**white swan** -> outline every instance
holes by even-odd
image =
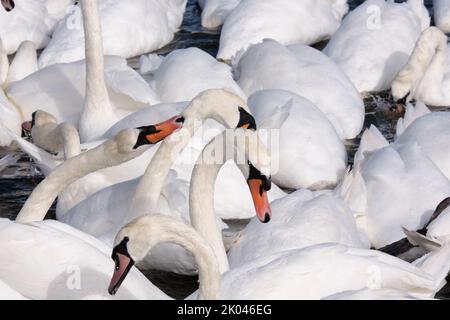
[[[209,29],[214,29],[222,25],[227,17],[231,12],[242,0],[197,0],[201,8],[202,8],[201,21],[202,26]]]
[[[13,137],[24,152],[34,159],[37,165],[45,175],[49,175],[56,167],[62,163],[61,158],[66,160],[79,155],[85,146],[80,144],[80,140],[78,132],[74,126],[68,123],[63,123],[58,125],[56,119],[52,116],[44,111],[38,110],[33,115],[33,120],[30,124],[33,141],[36,146],[29,143],[19,137]],[[132,179],[141,175],[145,168],[141,163],[148,163],[153,155],[157,148],[149,148],[149,150],[131,160],[114,167],[105,168],[87,175],[76,181],[71,184],[59,195],[56,210],[57,219],[61,217],[70,209],[80,202],[96,192],[111,185]],[[148,126],[148,121],[144,121],[146,129],[149,133],[153,131],[154,143],[181,127],[181,123],[176,122],[176,118],[172,118],[167,121],[150,126]],[[89,145],[88,150],[101,144],[103,141],[98,141]],[[48,153],[48,151],[59,154],[56,157]],[[150,158],[147,162],[143,157],[148,157]]]
[[[434,19],[437,27],[439,27],[442,31],[446,33],[450,33],[450,4],[448,1],[444,0],[433,0],[434,15]]]
[[[408,62],[404,68],[399,72],[392,84],[392,93],[394,98],[398,100],[403,99],[409,100],[414,99],[420,100],[428,105],[435,106],[450,106],[450,74],[449,51],[447,41],[447,36],[439,29],[435,27],[430,27],[422,33]]]
[[[96,239],[59,222],[42,220],[58,194],[72,182],[81,177],[102,167],[115,165],[133,158],[145,151],[146,147],[140,147],[150,142],[142,139],[148,134],[145,129],[131,129],[120,132],[114,139],[108,141],[96,148],[68,160],[56,169],[38,185],[25,203],[15,222],[6,219],[0,220],[1,253],[2,265],[0,269],[0,277],[12,288],[28,298],[37,299],[92,299],[107,298],[106,289],[108,280],[105,273],[113,266],[109,258],[109,247]],[[128,287],[119,298],[126,299],[168,298],[147,281],[137,270],[132,270],[132,280],[124,285]]]
[[[140,76],[126,64],[126,60],[118,57],[107,57],[104,62],[99,22],[97,11],[97,1],[81,2],[87,6],[82,6],[85,17],[84,21],[87,25],[87,60],[66,64],[57,64],[40,70],[21,81],[15,82],[7,88],[7,95],[17,107],[16,117],[22,120],[16,123],[8,119],[6,124],[13,132],[22,122],[31,120],[31,114],[38,109],[44,110],[55,116],[59,121],[73,123],[78,127],[83,142],[100,138],[102,134],[120,119],[144,106],[157,102],[154,92]]]
[[[273,40],[266,40],[262,43],[251,47],[242,55],[237,63],[235,62],[234,71],[238,83],[246,94],[250,95],[259,90],[266,89],[279,89],[291,91],[308,99],[323,112],[334,126],[340,137],[344,139],[356,137],[362,129],[364,118],[364,105],[361,97],[351,82],[335,63],[325,55],[319,51],[310,47],[298,44],[293,46],[285,47]],[[324,91],[324,87],[330,88]]]
[[[187,0],[136,0],[132,2],[117,0],[100,0],[99,17],[102,22],[103,40],[105,54],[129,58],[159,49],[171,41],[182,22]],[[58,25],[50,42],[42,53],[39,59],[40,68],[56,63],[64,63],[76,61],[84,58],[84,40],[82,24],[79,8],[75,8],[74,12],[66,17],[64,21]]]
[[[268,140],[266,144],[271,153],[277,155],[272,159],[276,163],[277,169],[272,176],[273,181],[279,186],[293,189],[306,188],[321,189],[336,185],[345,172],[347,161],[347,153],[343,143],[333,126],[322,112],[308,100],[293,93],[282,90],[259,90],[249,98],[248,103],[257,122],[258,126],[268,130]],[[280,127],[273,123],[276,114],[280,114],[287,118]]]
[[[227,65],[218,61],[206,52],[197,48],[187,48],[173,51],[168,55],[160,60],[159,66],[153,65],[154,71],[146,72],[146,77],[151,77],[149,83],[156,93],[161,102],[175,102],[190,101],[200,93],[206,90],[220,88],[235,94],[246,100],[247,98],[239,86],[234,80],[232,75],[231,68]],[[157,60],[159,58],[151,55],[147,59]]]
[[[424,226],[439,202],[450,194],[450,182],[416,142],[398,145],[389,143],[375,127],[371,127],[363,135],[359,149],[355,157],[355,166],[346,178],[344,183],[346,187],[342,188],[344,198],[354,212],[358,226],[366,233],[372,245],[377,248],[390,244],[404,237],[402,227],[412,230],[417,230]]]
[[[6,51],[8,55],[15,53],[23,41],[30,40],[39,49],[43,48],[47,45],[54,30],[57,24],[65,15],[70,7],[74,2],[74,0],[3,0],[0,9],[0,37],[4,43]]]
[[[243,0],[228,16],[222,28],[219,51],[217,57],[224,60],[229,60],[240,50],[245,50],[251,45],[269,38],[276,40],[283,44],[288,45],[296,43],[311,44],[327,39],[339,28],[341,20],[348,10],[347,0],[305,0],[301,1],[281,0],[264,1],[256,0]]]
[[[86,199],[71,210],[61,220],[88,233],[101,238],[111,245],[115,235],[120,228],[130,221],[146,212],[161,212],[188,221],[188,183],[193,166],[192,155],[188,155],[176,170],[182,177],[167,186],[166,178],[178,153],[187,145],[191,137],[207,118],[212,118],[229,128],[244,127],[254,128],[254,120],[246,110],[249,110],[244,101],[238,97],[222,90],[209,90],[199,95],[182,114],[185,120],[182,130],[173,134],[162,143],[143,176],[137,179],[112,186],[101,191]],[[254,215],[254,208],[249,196],[248,187],[242,179],[238,170],[230,164],[228,171],[222,175],[217,187],[224,191],[218,192],[216,198],[216,207],[222,211],[249,216]],[[151,260],[153,264],[145,267],[172,271],[178,273],[191,274],[195,272],[192,266],[192,261],[185,252],[173,247],[159,246]],[[273,193],[272,197],[276,198],[285,193],[278,190]],[[201,139],[200,146],[202,150],[205,142]],[[139,122],[134,122],[132,126],[139,126]],[[142,116],[136,118],[142,119]]]
[[[18,292],[10,287],[0,279],[0,300],[26,300],[26,298]]]
[[[381,91],[389,89],[396,75],[406,63],[421,32],[429,26],[430,20],[428,12],[423,4],[423,0],[409,0],[405,3],[396,3],[392,1],[378,0],[368,0],[355,9],[344,19],[340,28],[332,37],[324,52],[335,61],[340,68],[344,71],[360,92]]]
[[[267,256],[220,275],[214,262],[214,254],[202,238],[197,235],[189,226],[166,217],[152,215],[138,218],[122,229],[116,237],[113,255],[116,265],[109,288],[111,294],[120,293],[119,287],[127,275],[129,268],[144,258],[157,243],[170,241],[182,245],[195,255],[199,268],[201,291],[189,297],[232,299],[258,299],[262,300],[281,299],[320,299],[344,291],[358,290],[373,287],[403,291],[407,294],[428,298],[433,296],[445,283],[445,278],[448,272],[449,249],[438,251],[426,257],[416,266],[377,251],[351,248],[342,245],[326,244],[310,247],[300,250],[293,250],[274,255]]]

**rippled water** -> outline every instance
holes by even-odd
[[[17,164],[0,173],[0,218],[7,218],[14,219],[27,198],[42,178],[32,161],[27,156],[23,155]],[[198,47],[215,56],[218,50],[219,40],[219,31],[210,31],[201,27],[200,20],[200,9],[194,0],[189,0],[182,27],[175,37],[174,41],[157,52],[161,54],[166,54],[176,49],[192,47]],[[385,112],[391,104],[388,93],[370,95],[365,98],[366,112],[365,128],[372,124],[376,125],[388,139],[392,140],[395,130],[396,119],[387,117]],[[188,277],[162,272],[149,271],[145,274],[151,281],[171,296],[177,298],[184,298],[197,288],[197,277]],[[353,156],[359,143],[359,139],[347,142],[349,154],[349,165],[353,160]],[[6,154],[19,151],[12,149],[0,149],[0,157]],[[353,0],[349,2],[352,9],[363,2],[363,0]],[[46,218],[54,218],[54,205],[48,214]],[[432,7],[432,0],[425,1],[430,11]],[[130,59],[130,65],[135,65],[137,59]],[[448,293],[444,295],[450,297]]]

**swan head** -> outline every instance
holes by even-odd
[[[201,93],[193,99],[189,107],[183,112],[183,116],[193,122],[197,121],[200,123],[207,118],[212,118],[217,121],[230,128],[241,128],[253,130],[256,130],[256,121],[252,115],[249,107],[243,99],[236,95],[223,89],[209,89]]]
[[[9,12],[10,11],[11,11],[15,8],[15,4],[13,0],[1,0],[1,3],[5,10]]]
[[[130,270],[133,266],[135,264],[135,260],[131,256],[128,249],[128,245],[130,238],[126,236],[121,237],[120,233],[116,239],[116,242],[118,238],[121,241],[115,245],[111,256],[115,264],[113,276],[111,280],[110,285],[108,289],[109,294],[115,295],[122,283],[125,279]]]
[[[57,119],[52,115],[42,110],[38,110],[32,113],[32,119],[33,120],[22,123],[22,129],[26,132],[31,133],[33,128],[36,126],[38,127],[43,126],[49,124],[57,124]]]
[[[178,115],[171,118],[170,119],[158,124],[143,127],[139,127],[140,133],[136,144],[133,149],[137,149],[139,146],[147,144],[150,142],[152,144],[156,144],[163,140],[177,130],[181,129],[183,125],[185,120],[183,116]]]

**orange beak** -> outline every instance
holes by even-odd
[[[258,219],[263,223],[267,223],[272,219],[272,214],[268,198],[267,192],[264,188],[262,180],[258,179],[250,179],[247,181],[249,186],[253,201]]]
[[[138,128],[141,132],[139,136],[138,140],[134,148],[137,148],[143,145],[150,144],[156,144],[163,140],[170,135],[175,131],[183,127],[184,119],[183,117],[178,115],[168,120],[158,124]]]

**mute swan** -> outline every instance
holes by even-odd
[[[222,25],[230,13],[242,0],[197,0],[201,8],[202,8],[201,21],[202,26],[209,29],[214,29]]]
[[[151,80],[149,83],[155,91],[162,102],[173,102],[190,101],[200,93],[206,90],[220,88],[235,94],[245,100],[248,99],[239,86],[234,80],[230,67],[223,63],[219,62],[209,54],[197,48],[187,48],[173,51],[168,55],[162,59],[157,69],[146,75],[151,75]],[[158,57],[152,57],[154,60]],[[157,67],[154,64],[153,68]]]
[[[81,1],[87,6],[82,6],[83,12],[86,17],[84,21],[87,25],[87,60],[68,64],[59,64],[42,69],[23,80],[15,83],[7,88],[7,95],[18,108],[16,118],[22,118],[20,123],[13,122],[6,125],[11,129],[19,127],[21,122],[30,121],[32,113],[38,109],[43,109],[56,117],[59,121],[73,123],[78,127],[82,142],[92,141],[101,137],[115,122],[142,107],[157,101],[154,93],[144,80],[133,70],[127,66],[125,59],[117,57],[108,57],[104,61],[97,7],[97,1]]]
[[[8,55],[15,53],[23,41],[29,40],[34,43],[37,49],[43,48],[47,45],[54,30],[57,24],[66,14],[69,8],[74,2],[73,0],[2,0],[2,7],[0,7],[0,37],[4,43],[6,51]]]
[[[281,0],[264,1],[256,0],[243,0],[228,16],[222,28],[219,51],[217,57],[224,60],[229,60],[241,50],[245,50],[251,45],[269,38],[276,40],[285,45],[300,43],[308,45],[327,39],[339,28],[341,20],[348,10],[347,0],[305,0],[301,1]]]
[[[450,182],[424,152],[420,146],[414,142],[400,145],[390,144],[375,127],[371,127],[363,135],[360,147],[355,157],[355,164],[353,170],[344,179],[343,197],[354,212],[359,228],[365,232],[374,247],[379,248],[392,243],[404,237],[402,227],[412,230],[420,229],[429,219],[437,204],[450,194]]]
[[[428,12],[423,4],[423,0],[409,0],[405,3],[394,3],[394,1],[376,0],[368,0],[355,9],[344,19],[340,28],[332,37],[324,50],[326,54],[336,62],[354,84],[359,92],[381,91],[389,89],[396,75],[406,63],[421,32],[430,25],[430,18]]]
[[[148,148],[140,148],[138,147],[159,142],[172,132],[170,131],[162,133],[156,130],[155,126],[148,126],[132,130],[130,129],[122,131],[112,140],[108,140],[97,147],[67,160],[52,171],[34,190],[25,203],[18,215],[16,221],[22,223],[26,223],[43,220],[48,210],[55,199],[67,186],[88,174],[107,167],[115,166],[135,158],[144,152]],[[180,127],[174,126],[173,130]]]
[[[59,195],[56,210],[56,215],[58,219],[68,212],[72,207],[96,192],[113,184],[126,181],[140,175],[146,169],[140,165],[141,162],[148,163],[155,151],[151,148],[135,159],[114,167],[108,168],[94,172],[84,177],[73,183],[68,187]],[[33,122],[27,125],[32,127],[31,131],[34,143],[39,147],[54,153],[62,153],[65,160],[80,154],[81,150],[80,139],[77,130],[71,124],[65,123],[58,125],[55,118],[43,111],[38,110],[33,115]],[[38,167],[47,175],[51,172],[58,163],[52,156],[17,137],[15,140],[26,153],[36,161]],[[154,125],[154,131],[167,135],[181,125],[176,120],[180,117],[174,117],[165,122]],[[95,143],[93,147],[101,143],[101,141]],[[150,157],[148,161],[143,157]]]
[[[160,138],[158,133],[148,133],[152,128],[145,128],[124,130],[113,139],[109,140],[98,147],[68,160],[56,169],[38,185],[27,200],[17,218],[15,223],[5,219],[0,220],[1,256],[0,276],[13,288],[25,296],[34,299],[92,299],[105,298],[107,282],[104,272],[113,266],[108,259],[109,247],[92,237],[56,221],[41,221],[58,194],[72,182],[78,178],[101,167],[112,166],[133,158],[145,151],[147,145],[155,138]],[[136,270],[132,270],[132,280],[124,285],[128,287],[119,298],[124,299],[138,298],[143,299],[155,298],[162,299],[168,298],[153,286]]]
[[[238,83],[246,94],[250,95],[262,89],[279,89],[293,92],[309,100],[324,113],[334,126],[341,139],[348,139],[356,137],[361,131],[364,120],[364,105],[362,99],[351,82],[332,60],[317,50],[300,44],[286,47],[273,40],[266,40],[262,43],[251,47],[240,57],[237,57],[234,63],[234,71]],[[323,87],[331,89],[324,92]]]
[[[119,288],[131,267],[145,257],[157,243],[172,241],[192,251],[199,267],[200,282],[201,290],[190,297],[229,299],[257,299],[261,300],[282,299],[320,299],[344,291],[374,288],[399,290],[409,294],[421,297],[432,297],[443,286],[448,270],[449,249],[437,251],[428,256],[416,266],[377,251],[351,248],[342,245],[326,244],[309,247],[301,250],[293,250],[261,258],[243,266],[220,275],[214,262],[214,254],[205,242],[190,226],[166,217],[154,215],[140,217],[126,226],[117,234],[112,256],[116,264],[109,288],[111,294],[121,293]]]
[[[254,118],[245,110],[249,110],[244,101],[238,97],[223,90],[209,90],[198,95],[182,113],[184,119],[183,130],[176,132],[162,143],[144,174],[141,178],[115,185],[100,191],[80,203],[61,218],[64,222],[95,236],[111,244],[115,235],[120,228],[144,212],[162,212],[177,217],[188,222],[187,192],[182,189],[181,200],[180,195],[164,192],[164,186],[167,176],[178,153],[185,148],[191,137],[200,127],[205,119],[212,118],[229,128],[242,127],[255,128]],[[231,167],[219,185],[228,192],[218,193],[216,200],[216,207],[228,211],[245,212],[249,211],[254,212],[251,201],[246,199],[248,186],[242,180],[241,184],[236,182],[235,168]],[[187,274],[196,273],[192,266],[192,261],[186,253],[173,246],[160,246],[156,250],[150,266],[144,266],[148,269],[169,270],[176,273]],[[177,171],[187,170],[185,182],[179,180],[174,182],[175,191],[188,182],[192,170],[191,157],[187,157],[187,163],[182,163]],[[234,189],[229,188],[231,183]],[[137,126],[139,122],[132,125]]]
[[[278,141],[268,141],[267,145],[270,150],[277,154],[278,170],[272,177],[273,181],[279,186],[293,189],[306,188],[321,189],[331,186],[336,185],[345,172],[347,157],[345,146],[332,125],[323,113],[308,100],[293,93],[282,90],[262,90],[255,93],[249,98],[248,103],[258,124],[264,126],[266,130],[279,130],[276,136],[270,137]],[[275,127],[270,123],[278,110],[288,114],[281,128]],[[274,132],[269,131],[269,136]]]
[[[133,57],[162,48],[172,40],[182,22],[187,0],[136,0],[132,2],[117,0],[100,0],[99,15],[96,19],[98,23],[102,22],[104,53],[108,55],[115,55],[125,58]],[[80,19],[79,8],[76,7],[72,15],[67,15],[64,21],[58,25],[50,42],[42,53],[39,59],[40,68],[57,63],[64,63],[76,61],[84,58],[84,37]]]
[[[450,4],[448,1],[444,0],[434,0],[433,2],[434,14],[434,19],[437,27],[439,27],[442,31],[446,33],[450,33]]]
[[[398,100],[405,98],[407,101],[413,99],[420,100],[428,105],[435,106],[450,106],[450,74],[449,53],[446,35],[436,27],[430,27],[422,33],[408,62],[404,68],[399,72],[392,84],[392,93],[394,98]]]
[[[335,294],[324,298],[324,300],[386,300],[421,300],[426,299],[423,297],[416,297],[407,293],[403,291],[392,289],[373,289],[375,290],[367,289],[361,289],[363,290],[346,291]]]

